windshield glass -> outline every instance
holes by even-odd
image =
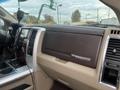
[[[100,24],[115,25],[119,25],[119,23],[115,13],[114,14],[113,10],[108,7],[104,4],[98,0],[26,0],[19,0],[22,1],[26,1],[24,2],[20,2],[21,10],[24,11],[25,14],[23,19],[22,22],[29,24],[61,24],[74,25],[78,25],[95,24]],[[16,17],[17,7],[18,9],[18,4],[17,0],[6,0],[6,2],[0,3],[0,5],[13,15]]]

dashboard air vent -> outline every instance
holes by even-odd
[[[109,60],[116,61],[120,62],[120,39],[113,39],[112,37],[109,41],[109,43],[106,55],[106,60]]]
[[[118,30],[111,30],[111,34],[120,34],[120,31]]]
[[[107,50],[106,56],[105,59],[104,68],[103,68],[101,81],[107,84],[114,86],[115,88],[119,87],[116,85],[119,85],[119,81],[120,69],[120,39],[116,39],[110,38],[109,43]]]

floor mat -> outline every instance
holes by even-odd
[[[72,89],[63,84],[58,82],[59,81],[54,81],[54,83],[51,89],[49,90],[72,90]]]

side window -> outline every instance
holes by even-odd
[[[4,28],[4,24],[5,24],[3,19],[0,18],[0,30],[3,30]]]
[[[6,28],[4,20],[1,18],[0,19],[0,34],[5,35],[6,35]]]

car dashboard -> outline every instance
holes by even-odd
[[[68,86],[77,90],[81,89],[86,90],[119,90],[119,65],[120,67],[119,60],[119,50],[120,34],[120,30],[117,28],[99,28],[93,27],[65,26],[59,26],[55,25],[51,26],[43,27],[46,29],[43,33],[43,37],[38,39],[37,41],[39,41],[43,43],[39,43],[37,48],[37,61],[41,68],[52,78],[63,83]]]
[[[80,26],[74,26],[56,25],[53,25],[49,26],[37,26],[21,27],[17,32],[15,42],[14,42],[17,58],[6,60],[2,63],[1,67],[0,72],[2,72],[2,70],[8,70],[7,73],[0,75],[1,80],[0,85],[3,86],[7,83],[8,83],[23,77],[27,75],[31,75],[31,73],[33,73],[35,82],[37,81],[41,83],[38,78],[41,74],[36,76],[36,70],[38,73],[38,67],[49,77],[53,80],[59,81],[60,82],[75,90],[120,90],[119,88],[120,86],[119,82],[120,76],[119,78],[120,72],[119,68],[120,66],[119,56],[120,54],[120,32],[119,28],[102,28],[98,27]],[[34,88],[34,84],[32,80],[31,82],[33,83],[27,85],[33,86]],[[38,88],[39,85],[36,84]],[[17,61],[17,64],[13,64],[16,63]]]

